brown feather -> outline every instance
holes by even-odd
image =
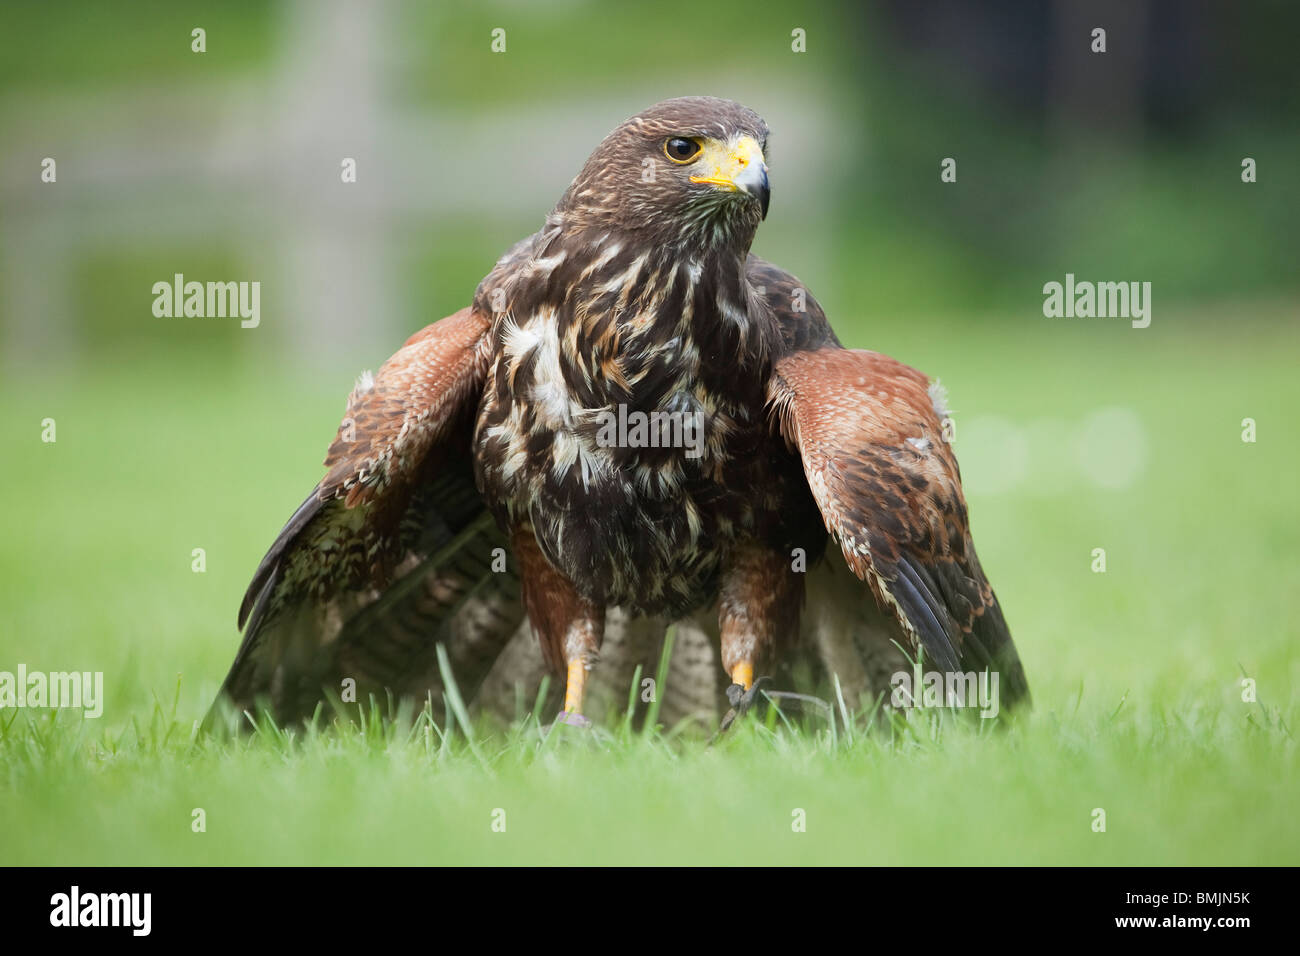
[[[789,355],[777,361],[768,396],[781,432],[802,460],[807,480],[827,528],[839,542],[847,565],[870,587],[881,607],[892,613],[907,638],[944,669],[955,670],[970,663],[1004,668],[1004,699],[1009,703],[1028,693],[1022,671],[995,596],[980,567],[969,532],[958,467],[924,374],[878,353],[829,347]]]

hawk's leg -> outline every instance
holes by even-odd
[[[603,609],[580,600],[579,613],[569,621],[565,628],[563,642],[563,656],[565,661],[566,685],[564,708],[558,718],[562,723],[580,726],[589,726],[590,722],[582,713],[587,678],[597,659],[603,633],[604,619]]]
[[[804,576],[793,569],[791,560],[784,554],[753,542],[736,547],[724,572],[721,585],[719,617],[722,665],[732,681],[726,692],[732,707],[721,723],[723,731],[752,706],[768,677],[754,678],[756,667],[770,667],[796,638],[800,609],[804,593]]]
[[[587,677],[596,662],[604,630],[605,608],[582,597],[567,578],[551,565],[539,548],[530,528],[516,530],[513,538],[514,550],[520,565],[523,600],[533,631],[537,635],[544,659],[552,671],[565,675],[565,703],[558,720],[569,725],[588,726],[589,722],[582,713]]]

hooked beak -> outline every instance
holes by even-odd
[[[753,185],[747,183],[743,184],[738,180],[738,184],[747,192],[756,197],[760,201],[762,219],[765,220],[768,211],[770,199],[770,187],[767,168],[764,162],[759,164],[760,173],[759,177]]]
[[[767,169],[761,147],[751,136],[742,136],[729,146],[718,145],[706,150],[702,165],[705,174],[690,176],[690,182],[701,184],[711,184],[723,189],[745,192],[759,201],[763,220],[767,215],[770,198],[770,187]]]

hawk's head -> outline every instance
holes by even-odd
[[[570,227],[610,229],[635,234],[646,241],[683,247],[727,245],[746,250],[769,205],[769,182],[764,153],[769,129],[756,113],[733,101],[709,97],[685,97],[664,101],[627,120],[601,142],[555,208]]]

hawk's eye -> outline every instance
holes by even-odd
[[[673,162],[681,164],[688,163],[697,157],[701,151],[701,145],[697,140],[680,137],[674,137],[667,140],[664,145],[665,154]]]

